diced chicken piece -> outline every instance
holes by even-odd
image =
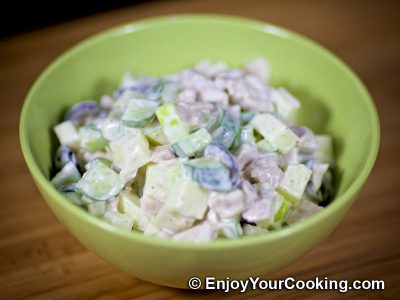
[[[212,88],[216,87],[212,80],[209,79],[199,72],[193,69],[185,69],[180,75],[181,83],[184,88],[193,89],[194,89],[198,92],[204,91],[204,90],[208,88]]]
[[[186,103],[180,102],[178,105],[179,114],[182,119],[191,129],[195,129],[206,126],[207,122],[209,122],[209,118],[213,116],[217,111],[213,103],[207,102],[202,102]]]
[[[262,93],[263,92],[267,93],[269,95],[270,92],[268,86],[264,83],[257,77],[253,75],[247,74],[249,75],[245,75],[244,78],[245,82],[247,83],[249,87],[253,88],[253,89]]]
[[[217,233],[218,227],[211,223],[206,221],[203,222],[188,229],[184,231],[180,232],[173,236],[174,241],[175,240],[188,240],[198,242],[205,242],[215,240],[217,237]]]
[[[312,191],[317,192],[320,188],[322,184],[324,175],[328,171],[329,167],[329,164],[324,164],[314,163],[312,166],[312,170],[311,185]]]
[[[151,153],[150,156],[150,161],[155,162],[153,163],[158,163],[162,161],[173,159],[176,157],[170,148],[169,145],[162,145],[164,146],[159,146],[154,148]]]
[[[246,210],[242,215],[244,219],[250,222],[256,222],[265,220],[269,219],[269,220],[273,219],[275,212],[275,201],[277,194],[273,189],[268,195],[264,195],[264,197],[257,201],[249,205],[249,206]]]
[[[239,188],[233,191],[228,193],[219,193],[215,192],[211,193],[208,202],[209,207],[217,213],[220,218],[231,218],[240,215],[245,208],[244,194]]]
[[[270,93],[269,89],[267,85],[262,83],[257,77],[250,75],[244,75],[243,73],[239,73],[243,76],[237,77],[228,77],[225,73],[221,73],[216,75],[215,84],[218,88],[226,90],[230,96],[233,102],[239,104],[243,108],[250,111],[267,112],[273,111],[273,106],[272,102],[270,98]]]
[[[242,77],[246,74],[240,69],[236,69],[232,68],[234,69],[229,69],[221,71],[216,74],[216,82],[219,82],[219,80],[224,80],[239,79],[244,78]],[[220,86],[217,84],[218,87],[222,89],[224,89],[224,86]],[[219,83],[223,84],[222,82]]]
[[[268,199],[273,200],[277,196],[277,192],[275,190],[266,188],[261,188],[259,191],[260,198],[264,199]]]
[[[178,94],[178,102],[192,103],[196,101],[197,99],[197,92],[195,89],[191,88],[187,89],[185,89]]]
[[[269,78],[270,74],[270,68],[267,61],[266,60],[262,58],[258,58],[250,61],[246,64],[245,69],[250,73],[256,76],[263,82],[267,82]]]
[[[252,181],[262,183],[267,183],[272,188],[276,188],[279,184],[283,175],[282,170],[278,166],[276,162],[268,156],[264,156],[266,157],[261,157],[256,159],[252,161],[245,171],[247,175]]]
[[[305,152],[313,152],[318,146],[317,141],[315,136],[311,130],[305,127],[301,126],[289,126],[289,127],[299,138],[297,145],[300,151]]]
[[[147,196],[149,197],[142,197],[141,200],[141,207],[143,211],[147,214],[152,215],[156,215],[161,209],[164,205],[164,202],[157,198],[152,196]]]
[[[223,62],[214,62],[207,60],[203,60],[196,65],[195,69],[199,72],[203,74],[208,77],[212,77],[216,75],[218,73],[224,71],[228,69],[227,65]]]
[[[298,164],[300,160],[299,158],[298,149],[299,148],[295,148],[297,147],[293,148],[286,153],[284,155],[284,160],[286,164],[286,166],[292,164]]]
[[[222,90],[219,89],[215,87],[216,88],[207,88],[201,91],[200,93],[200,97],[201,101],[208,102],[212,102],[220,104],[225,106],[228,105],[229,98],[227,94]]]
[[[241,113],[241,109],[240,105],[231,105],[227,107],[226,108],[226,109],[232,117],[237,118],[235,119],[240,119]]]
[[[182,109],[182,114],[197,114],[199,113],[212,111],[215,107],[212,103],[209,103],[197,102],[195,103],[179,103],[178,107],[180,111],[179,111],[180,113]]]
[[[210,209],[209,209],[206,216],[206,220],[212,223],[213,224],[219,225],[218,224],[220,221],[221,220],[217,213],[214,210]]]
[[[240,185],[240,189],[241,189],[244,195],[244,198],[246,207],[247,207],[256,201],[259,197],[257,191],[253,185],[248,181],[247,180],[243,180]]]
[[[259,154],[258,153],[257,148],[255,145],[249,144],[242,144],[236,154],[237,161],[239,169],[240,170],[242,170],[247,167],[247,165],[257,158]]]
[[[292,224],[306,219],[324,209],[320,206],[308,200],[304,199],[302,199],[299,203],[299,205],[291,212],[289,214],[286,220],[287,224]]]

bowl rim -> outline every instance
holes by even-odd
[[[19,132],[21,146],[24,158],[34,180],[50,197],[52,201],[56,201],[67,213],[72,214],[86,222],[110,233],[135,242],[167,248],[179,248],[191,250],[210,250],[245,247],[274,241],[310,228],[329,216],[334,214],[339,209],[353,199],[365,182],[372,169],[378,153],[380,138],[380,127],[378,115],[375,105],[368,91],[361,81],[355,74],[341,59],[321,45],[304,36],[282,27],[266,22],[242,17],[216,14],[181,14],[177,15],[167,15],[143,19],[116,26],[93,35],[81,41],[60,55],[43,70],[28,92],[20,115]],[[366,107],[371,125],[371,143],[368,155],[357,177],[344,192],[322,211],[303,221],[264,235],[248,236],[238,239],[230,239],[199,243],[188,241],[179,241],[144,235],[140,232],[128,231],[107,223],[93,216],[65,199],[51,184],[41,171],[34,158],[29,145],[27,126],[28,113],[33,101],[33,96],[41,84],[51,72],[66,60],[83,49],[113,36],[123,35],[151,27],[155,27],[170,23],[179,23],[182,22],[198,22],[227,24],[260,31],[283,38],[293,40],[306,46],[325,58],[335,63],[352,81],[362,96],[362,100]]]

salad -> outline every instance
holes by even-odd
[[[223,62],[202,61],[195,66],[161,78],[125,74],[119,87],[111,96],[105,95],[98,102],[90,100],[78,103],[69,108],[62,122],[53,128],[60,143],[54,158],[54,176],[51,181],[55,188],[71,202],[104,221],[129,230],[139,231],[148,235],[178,240],[209,241],[221,238],[235,239],[243,236],[263,234],[300,221],[322,210],[332,197],[332,169],[333,165],[332,140],[329,135],[316,135],[307,127],[296,125],[296,116],[302,104],[284,87],[274,87],[268,84],[269,68],[266,60],[259,58],[249,62],[242,68],[230,68]]]

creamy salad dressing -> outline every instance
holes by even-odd
[[[107,222],[129,230],[141,231],[146,235],[172,239],[204,242],[222,238],[232,239],[248,235],[264,234],[307,218],[323,209],[332,196],[332,172],[333,162],[332,139],[327,135],[316,135],[309,129],[296,123],[296,116],[302,103],[283,87],[273,87],[268,82],[270,70],[266,60],[259,58],[249,62],[242,68],[230,68],[223,62],[202,61],[194,67],[162,78],[125,74],[120,87],[111,95],[104,95],[99,102],[91,100],[77,103],[68,110],[62,122],[53,128],[61,144],[55,155],[53,185],[70,201]]]

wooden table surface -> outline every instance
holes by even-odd
[[[400,34],[399,1],[245,1],[206,0],[202,1],[160,1],[142,4],[77,20],[0,40],[0,127],[1,161],[0,183],[2,196],[0,200],[0,299],[181,299],[192,298],[261,299],[281,297],[285,299],[330,299],[335,298],[354,299],[400,299],[400,182],[398,174],[400,170],[400,110]],[[150,16],[184,12],[206,12],[232,14],[256,18],[287,27],[306,35],[326,46],[346,61],[358,74],[369,88],[380,114],[382,135],[380,152],[374,169],[354,206],[333,233],[305,256],[272,277],[282,279],[290,275],[299,278],[327,277],[338,279],[384,279],[387,286],[384,291],[353,291],[346,293],[311,291],[257,291],[244,293],[196,292],[178,290],[159,286],[139,280],[120,271],[84,248],[57,220],[40,196],[31,179],[20,150],[18,134],[18,119],[25,95],[34,80],[47,65],[65,50],[77,42],[99,31],[118,24]]]

